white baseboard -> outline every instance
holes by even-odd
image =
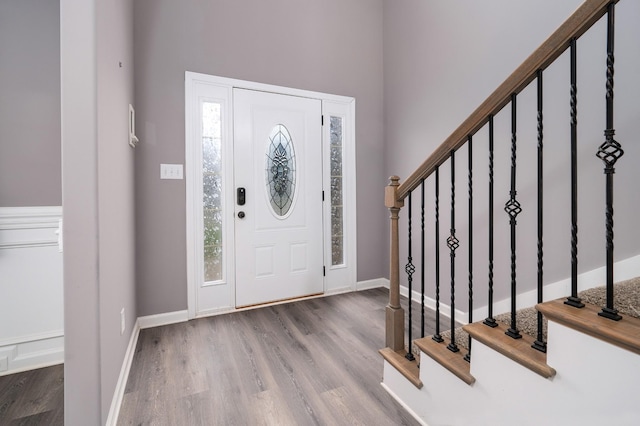
[[[378,278],[374,279],[367,280],[361,281],[356,282],[356,290],[358,291],[376,288],[383,287],[388,289],[390,285],[389,283],[389,279],[385,278]]]
[[[455,321],[463,325],[468,323],[468,313],[457,309],[455,311]],[[451,318],[451,307],[447,304],[440,301],[439,305],[439,309],[440,315]],[[436,300],[429,297],[425,296],[424,301],[424,306],[434,311],[436,310]],[[421,302],[421,294],[416,291],[412,291],[412,300],[420,305]],[[400,286],[400,292],[401,296],[408,297],[408,288],[404,286]]]
[[[133,360],[140,330],[140,320],[138,319],[134,325],[127,349],[125,355],[112,400],[108,416],[106,422],[106,426],[114,426],[116,425],[123,399],[126,386]]]
[[[138,322],[140,329],[144,329],[149,328],[183,322],[186,322],[188,319],[188,311],[183,309],[182,311],[178,311],[146,316],[140,317],[138,318]]]
[[[0,342],[0,376],[12,374],[64,363],[64,336],[62,330],[55,331],[33,335],[24,336],[14,339],[6,339]]]

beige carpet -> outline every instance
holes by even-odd
[[[614,289],[614,306],[620,314],[640,318],[640,277],[616,283]],[[516,317],[516,324],[518,329],[521,333],[536,337],[537,335],[537,312],[534,307],[529,307],[518,311]],[[599,306],[605,306],[606,302],[606,290],[604,286],[581,291],[579,295],[583,302],[593,304]],[[468,349],[468,334],[462,330],[462,328],[455,329],[455,339],[458,346],[466,350]],[[511,322],[511,316],[509,312],[495,316],[496,321],[510,326]],[[547,320],[543,318],[543,335],[546,342],[547,328]],[[450,329],[441,333],[442,337],[450,338]]]

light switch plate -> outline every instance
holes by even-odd
[[[183,164],[161,164],[161,174],[160,179],[174,179],[183,180]]]

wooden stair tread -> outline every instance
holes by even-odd
[[[498,327],[492,328],[487,326],[481,322],[466,325],[462,328],[469,333],[473,338],[525,367],[546,378],[553,377],[556,373],[554,369],[547,365],[546,360],[546,354],[531,347],[535,339],[527,334],[522,334],[522,338],[518,339],[513,339],[505,334],[508,328],[505,324],[498,323]]]
[[[558,323],[638,354],[640,354],[640,319],[621,314],[623,318],[619,321],[610,320],[597,315],[602,308],[585,302],[585,308],[575,308],[564,304],[564,298],[539,304],[535,306],[547,319]]]
[[[387,362],[388,362],[415,386],[419,389],[421,389],[423,385],[419,377],[419,370],[417,361],[411,361],[405,358],[406,353],[404,350],[394,351],[390,348],[379,349],[379,352]]]
[[[470,385],[474,383],[475,379],[470,373],[470,366],[469,362],[465,361],[464,358],[468,351],[461,350],[458,352],[453,352],[446,348],[450,341],[446,337],[442,343],[434,342],[430,336],[415,340],[414,343],[421,351],[433,359],[455,375],[466,383]]]

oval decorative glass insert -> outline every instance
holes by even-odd
[[[269,141],[267,145],[265,173],[267,192],[272,209],[276,216],[281,217],[285,216],[289,211],[292,205],[295,193],[296,179],[296,168],[295,153],[291,137],[286,127],[281,124],[277,124],[272,130],[269,136]]]

